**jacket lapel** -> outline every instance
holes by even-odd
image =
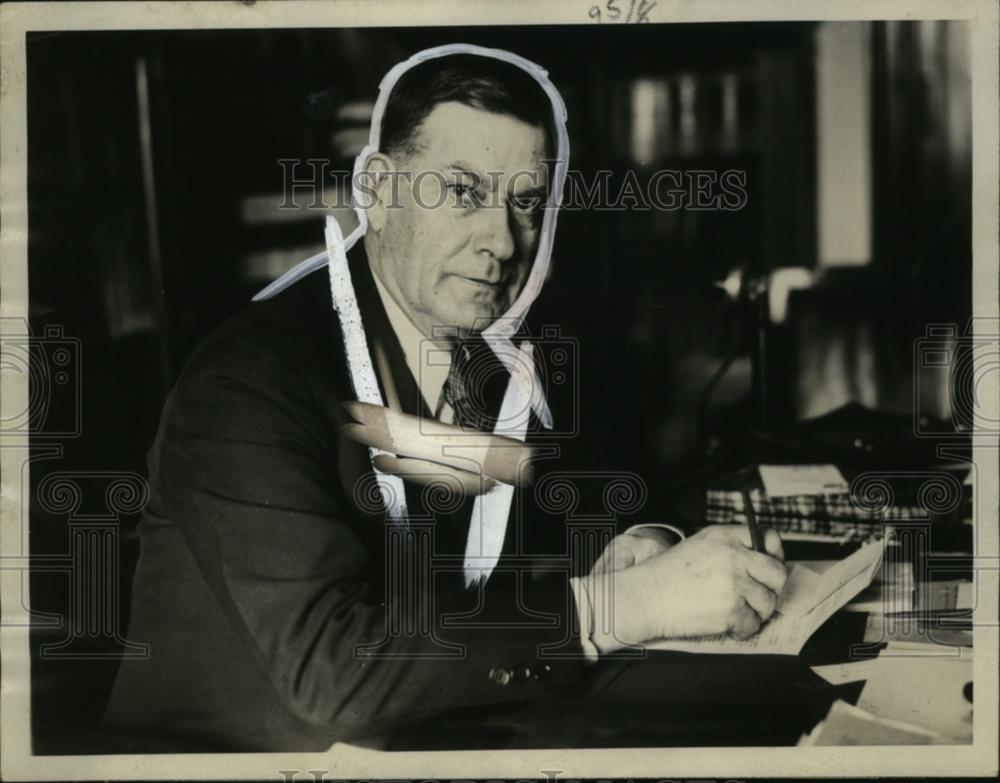
[[[432,419],[434,413],[428,409],[417,383],[407,364],[401,344],[386,314],[362,243],[357,243],[348,254],[349,267],[370,350],[375,361],[375,345],[382,347],[403,412]],[[425,487],[411,482],[404,482],[410,518],[435,521],[435,553],[457,556],[463,556],[475,498],[467,498],[452,512],[430,510],[425,499]],[[476,393],[493,417],[498,415],[510,376],[482,338],[476,337],[477,365],[475,376],[482,384]],[[384,399],[386,399],[385,380],[376,361],[376,372]],[[509,548],[512,539],[512,518],[508,522],[504,551]],[[517,345],[529,335],[523,326],[514,339]],[[533,413],[528,433],[538,426]],[[515,500],[511,513],[520,505]]]
[[[384,308],[364,249],[359,242],[348,255],[352,278],[373,360],[376,344],[383,349],[403,413],[433,419],[433,412],[429,411],[414,377],[407,364],[400,341],[392,327]],[[434,490],[409,481],[404,483],[410,520],[435,521],[435,553],[452,555],[464,553],[471,508],[471,504],[464,503],[452,513],[433,510],[426,500],[435,494]],[[376,362],[376,372],[384,399],[386,399],[384,379]]]
[[[374,362],[376,346],[380,346],[388,362],[394,386],[404,413],[425,417],[431,416],[420,392],[416,381],[407,365],[404,352],[397,336],[392,328],[378,292],[364,249],[360,242],[351,249],[348,259],[353,283],[362,317],[369,348]],[[384,379],[376,362],[375,366],[383,399],[387,399]]]

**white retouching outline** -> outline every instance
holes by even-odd
[[[528,310],[540,293],[549,266],[558,210],[562,203],[564,184],[568,169],[569,145],[566,127],[567,112],[561,96],[549,79],[547,71],[535,63],[508,51],[469,44],[456,43],[433,47],[417,53],[390,69],[382,79],[373,112],[368,143],[355,158],[352,181],[352,194],[358,225],[343,241],[344,251],[349,250],[366,233],[368,226],[367,214],[362,204],[359,181],[368,157],[378,151],[382,119],[390,93],[401,76],[412,67],[432,59],[457,54],[472,54],[508,62],[522,69],[535,79],[550,99],[556,136],[556,149],[554,182],[549,194],[538,245],[531,271],[522,291],[509,310],[483,331],[483,335],[513,335],[519,329]],[[254,302],[267,299],[329,262],[328,253],[324,251],[303,261],[277,278],[254,297]]]
[[[550,99],[556,138],[556,151],[553,186],[549,192],[535,258],[522,291],[508,310],[482,331],[484,339],[511,375],[497,422],[516,421],[512,428],[504,426],[504,434],[524,442],[532,408],[546,429],[554,425],[535,366],[532,347],[527,341],[516,347],[511,339],[521,327],[546,278],[552,250],[557,213],[561,204],[568,165],[569,147],[564,102],[543,68],[520,56],[503,50],[458,43],[438,46],[417,53],[390,69],[382,79],[372,118],[368,145],[355,158],[351,189],[359,224],[345,239],[335,218],[327,214],[325,233],[328,251],[311,257],[279,277],[254,297],[255,301],[267,299],[328,263],[333,304],[340,318],[348,364],[356,395],[360,401],[383,405],[345,254],[366,232],[369,224],[358,187],[368,157],[378,151],[382,118],[390,94],[397,81],[409,69],[428,60],[458,54],[470,54],[509,62],[532,76]],[[490,491],[475,498],[464,561],[466,587],[487,580],[499,560],[515,487],[498,482]],[[379,471],[373,463],[380,450],[369,448],[372,465],[387,513],[394,524],[406,524],[407,512],[402,478]]]

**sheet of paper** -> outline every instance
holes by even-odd
[[[929,649],[935,654],[941,654],[941,648],[972,647],[973,639],[971,628],[949,627],[942,622],[927,620],[918,616],[910,616],[904,615],[897,617],[878,614],[870,614],[867,619],[863,642],[877,644],[887,642],[919,649]]]
[[[828,533],[818,533],[802,531],[791,531],[781,530],[781,539],[786,542],[791,541],[815,542],[832,544],[839,543],[846,543],[857,540],[857,535],[854,531],[849,531],[839,535],[835,535]]]
[[[807,640],[829,617],[869,584],[882,561],[886,544],[884,540],[864,546],[852,555],[835,564],[820,574],[799,563],[790,564],[788,580],[778,602],[775,614],[756,635],[746,640],[738,640],[725,636],[706,637],[694,639],[674,639],[660,640],[646,645],[647,649],[705,653],[756,654],[798,654]]]
[[[810,596],[812,605],[803,617],[808,632],[801,645],[831,616],[871,583],[883,561],[886,539],[861,547],[858,551],[836,564],[821,575],[814,591]]]
[[[759,471],[767,496],[771,498],[804,495],[845,494],[849,491],[848,484],[837,467],[833,465],[759,465]]]
[[[797,654],[808,637],[803,635],[803,618],[808,610],[809,596],[813,594],[820,579],[818,575],[799,564],[792,564],[784,590],[779,598],[775,614],[754,637],[744,640],[737,640],[723,635],[693,639],[662,640],[646,645],[647,649],[705,653],[744,653]]]
[[[955,608],[958,610],[976,609],[976,591],[972,582],[963,582],[958,585],[958,589]]]
[[[826,718],[818,724],[810,734],[799,741],[799,747],[815,746],[919,745],[940,744],[945,739],[941,735],[918,726],[879,717],[839,699],[832,705]]]
[[[916,645],[889,641],[877,656],[848,662],[813,666],[811,670],[831,684],[836,685],[873,679],[882,676],[882,672],[910,664],[922,659],[942,665],[971,661],[971,650],[950,648],[930,644]]]
[[[958,656],[942,654],[938,656],[877,658],[878,664],[870,668],[857,706],[881,718],[903,721],[941,734],[958,741],[972,741],[972,704],[964,697],[963,688],[973,680],[973,658],[969,651],[963,650],[966,654]]]
[[[831,684],[837,686],[852,682],[857,682],[869,679],[878,670],[879,658],[868,659],[849,662],[815,666],[811,667],[813,672]]]
[[[910,612],[914,610],[914,581],[911,563],[893,562],[885,562],[871,585],[844,607],[845,611],[876,613],[891,613]]]

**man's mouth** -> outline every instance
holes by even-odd
[[[502,278],[495,279],[490,279],[464,275],[455,275],[465,281],[472,284],[477,285],[491,289],[497,289],[501,288],[504,282]]]

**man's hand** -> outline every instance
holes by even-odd
[[[593,566],[591,573],[596,574],[621,570],[638,564],[649,558],[661,553],[676,543],[680,537],[668,529],[652,525],[645,525],[632,528],[613,538]]]
[[[595,619],[593,641],[600,652],[609,652],[624,646],[663,638],[694,637],[726,634],[739,639],[749,638],[771,617],[787,577],[780,538],[774,530],[765,532],[766,554],[753,551],[748,527],[741,525],[720,525],[706,528],[677,545],[620,570],[592,573],[587,582]]]

